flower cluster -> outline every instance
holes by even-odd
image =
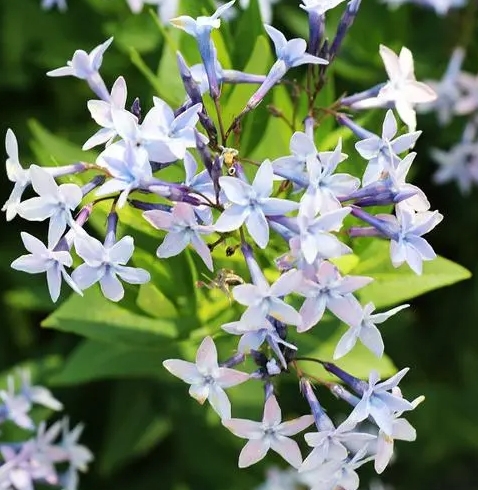
[[[34,433],[30,439],[20,442],[0,442],[0,487],[5,489],[26,490],[33,489],[33,484],[38,483],[68,490],[76,490],[78,483],[78,472],[85,472],[93,457],[91,453],[85,446],[77,444],[84,427],[80,424],[70,431],[68,417],[49,426],[43,421],[37,426],[31,417],[30,413],[34,405],[45,407],[54,411],[62,410],[62,404],[54,398],[49,390],[41,386],[31,386],[28,370],[20,371],[21,385],[19,390],[15,390],[13,375],[8,378],[8,390],[0,390],[0,424],[11,423],[20,428]]]
[[[353,237],[373,237],[390,242],[391,263],[396,267],[406,262],[415,273],[422,274],[423,262],[436,258],[433,249],[423,237],[441,221],[443,215],[430,209],[430,204],[421,189],[407,182],[407,174],[416,156],[411,150],[420,134],[416,129],[415,105],[430,102],[437,96],[431,87],[415,79],[412,53],[404,47],[398,56],[384,45],[379,50],[390,80],[369,90],[339,99],[325,112],[357,137],[355,158],[366,162],[361,178],[339,170],[347,156],[340,140],[333,151],[322,151],[316,147],[315,130],[319,123],[317,97],[327,80],[327,74],[360,7],[360,0],[348,1],[331,42],[324,37],[326,13],[341,1],[302,0],[302,12],[309,17],[309,41],[299,38],[288,40],[283,33],[266,23],[264,27],[275,48],[276,60],[266,75],[221,69],[212,35],[234,4],[233,0],[219,7],[211,16],[173,18],[170,23],[195,39],[203,64],[191,68],[178,52],[178,68],[188,97],[180,107],[173,108],[156,96],[145,115],[137,99],[128,111],[126,81],[120,76],[109,90],[99,71],[112,38],[89,53],[78,49],[66,66],[49,72],[49,76],[72,76],[86,81],[98,99],[88,101],[89,112],[100,128],[84,145],[85,149],[102,146],[95,162],[75,162],[65,167],[24,169],[19,162],[17,142],[11,129],[6,137],[8,178],[16,184],[4,208],[10,220],[17,214],[26,220],[49,221],[47,246],[27,233],[21,235],[28,253],[14,261],[11,267],[30,273],[46,273],[52,300],[58,300],[62,278],[78,294],[98,282],[105,297],[118,302],[124,294],[122,282],[141,285],[151,280],[148,271],[126,265],[134,253],[133,237],[117,235],[123,207],[134,207],[153,228],[166,232],[157,250],[158,259],[176,256],[190,245],[210,270],[215,271],[214,250],[228,239],[237,241],[228,254],[241,253],[249,272],[249,282],[233,272],[232,299],[244,308],[240,319],[222,325],[223,332],[240,337],[236,355],[220,364],[214,339],[206,336],[197,351],[195,363],[177,359],[165,360],[164,368],[190,385],[189,394],[203,404],[207,399],[228,430],[247,441],[239,457],[239,467],[250,466],[263,458],[272,449],[303,475],[314,474],[312,489],[358,488],[357,468],[373,459],[377,473],[383,471],[392,456],[394,440],[414,440],[415,430],[401,415],[415,408],[420,399],[410,402],[403,398],[398,385],[408,368],[382,383],[374,370],[366,383],[324,359],[301,358],[290,332],[303,335],[321,323],[326,311],[348,326],[334,353],[335,360],[346,355],[359,341],[379,358],[385,348],[378,326],[408,304],[378,314],[373,303],[362,305],[355,294],[374,278],[342,274],[336,260],[350,252]],[[240,138],[241,124],[276,86],[287,82],[284,75],[300,66],[308,72],[303,85],[289,82],[306,96],[308,107],[302,131],[297,131],[293,120],[289,155],[260,162],[243,157],[238,150],[227,145],[232,134]],[[350,407],[350,415],[337,427],[322,408],[302,362],[317,362],[338,381],[322,385]],[[250,380],[263,385],[266,397],[261,421],[232,418],[232,407],[225,390]],[[310,413],[291,421],[283,421],[274,382],[292,368],[298,373],[300,392],[309,404]],[[223,84],[253,83],[259,86],[229,126],[225,125],[220,102]],[[281,240],[284,253],[276,258],[277,274],[272,284],[265,275],[255,254],[267,248],[273,233]],[[378,106],[387,109],[380,137],[357,124],[349,112]],[[90,236],[83,228],[98,202],[111,202],[104,242]],[[315,429],[304,435],[311,453],[303,460],[298,444],[292,437],[315,424]],[[83,185],[56,182],[61,177],[80,175],[87,171],[97,174]],[[163,170],[173,165],[184,169],[184,179],[172,182],[162,177]],[[248,357],[258,367],[251,374],[234,369]],[[359,432],[359,424],[367,420],[375,427],[374,433]],[[401,135],[392,108],[410,129]],[[30,185],[38,196],[22,201],[23,191]],[[83,262],[69,273],[75,255]],[[373,206],[394,210],[374,215]]]
[[[461,70],[465,57],[465,50],[459,47],[453,51],[447,67],[441,80],[428,82],[434,89],[438,96],[434,102],[423,107],[424,112],[436,112],[438,123],[442,126],[449,125],[453,118],[462,116],[466,118],[465,127],[460,141],[446,151],[435,148],[431,150],[431,157],[437,163],[439,167],[434,176],[435,182],[440,184],[455,181],[462,193],[467,195],[471,190],[473,185],[478,183],[478,76]]]

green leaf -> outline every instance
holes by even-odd
[[[126,303],[117,304],[106,300],[96,286],[85,292],[83,298],[75,293],[53,313],[42,322],[42,326],[76,334],[99,341],[133,347],[149,349],[156,349],[179,335],[179,323],[183,329],[188,329],[188,318],[182,319],[180,323],[177,318],[156,318],[133,311],[131,306]],[[160,313],[162,305],[158,302],[157,309]]]
[[[151,395],[154,387],[147,383],[133,382],[117,384],[113,393],[112,402],[106,432],[105,444],[99,460],[99,471],[104,475],[109,475],[125,463],[145,455],[150,451],[171,432],[172,426],[171,421],[159,414]]]
[[[136,349],[125,345],[117,345],[91,340],[84,340],[71,354],[60,371],[52,376],[48,381],[54,385],[75,385],[102,379],[116,378],[159,377],[164,371],[162,364],[167,352],[175,352],[175,347],[169,342],[162,342],[161,351],[155,350]]]
[[[359,292],[360,301],[365,302],[373,301],[376,307],[382,307],[394,305],[413,298],[432,290],[453,284],[471,277],[471,273],[463,267],[442,257],[424,263],[422,276],[417,275],[405,264],[396,270],[391,263],[389,252],[389,244],[384,241],[376,241],[361,255],[359,264],[353,270],[353,275],[363,275],[373,277],[374,281]]]

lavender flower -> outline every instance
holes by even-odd
[[[264,413],[262,422],[255,422],[244,419],[235,419],[223,420],[223,424],[235,435],[249,440],[242,450],[239,457],[239,468],[247,467],[263,459],[270,448],[282,457],[291,465],[297,468],[300,466],[302,459],[297,443],[288,437],[297,434],[312,424],[314,420],[310,414],[288,422],[281,422],[281,411],[276,399],[274,396],[270,396],[265,402]]]
[[[39,240],[26,232],[22,232],[21,237],[25,247],[30,254],[22,256],[12,262],[11,267],[14,269],[33,274],[47,272],[47,282],[49,291],[52,301],[56,302],[60,294],[62,278],[76,292],[82,296],[82,292],[76,283],[66,272],[65,267],[71,267],[73,262],[70,253],[66,251],[58,251],[53,248],[48,248]]]
[[[91,89],[103,100],[109,100],[110,96],[104,82],[99,73],[104,54],[113,41],[113,36],[107,40],[107,41],[93,49],[89,54],[82,50],[76,50],[71,61],[67,61],[67,66],[56,69],[48,72],[47,75],[52,77],[73,76],[77,78],[86,80]]]
[[[157,254],[159,258],[165,258],[174,256],[179,254],[191,243],[208,268],[212,271],[213,267],[211,252],[200,236],[202,234],[209,234],[213,231],[212,227],[204,226],[198,224],[193,207],[185,203],[177,203],[174,207],[171,213],[159,210],[146,211],[143,215],[146,220],[155,228],[165,230],[169,232],[161,245],[157,250]]]
[[[86,289],[99,282],[103,295],[112,301],[120,301],[124,295],[124,289],[118,277],[130,284],[143,284],[149,282],[151,276],[145,269],[124,266],[130,259],[134,251],[134,244],[132,236],[126,236],[115,242],[108,234],[104,244],[83,232],[77,235],[74,242],[76,252],[85,262],[73,271],[72,276],[74,281],[82,289]]]
[[[56,6],[59,10],[63,12],[67,10],[67,5],[66,0],[42,0],[41,7],[46,10],[52,9],[52,8]]]
[[[211,337],[206,337],[201,344],[196,355],[196,363],[189,362],[177,359],[171,359],[163,362],[164,367],[174,375],[191,385],[189,394],[201,404],[208,400],[212,407],[221,418],[221,419],[226,420],[231,418],[231,407],[230,402],[223,389],[234,386],[249,380],[249,375],[245,373],[228,368],[218,367],[216,347]]]
[[[51,174],[50,174],[40,167],[32,165],[29,172],[33,188],[39,196],[27,200],[18,205],[18,213],[24,218],[31,221],[42,221],[49,218],[48,245],[52,246],[56,245],[66,229],[67,225],[72,226],[73,220],[71,211],[75,210],[82,201],[83,195],[81,188],[75,184],[63,184],[58,186]]]
[[[230,203],[215,224],[216,231],[226,232],[238,229],[245,222],[247,229],[254,240],[261,248],[265,248],[269,240],[269,228],[265,217],[281,215],[298,208],[298,204],[291,201],[269,197],[273,190],[273,172],[271,162],[266,159],[259,168],[251,186],[238,178],[225,176],[219,178],[219,183]]]

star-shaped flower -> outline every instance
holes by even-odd
[[[410,132],[415,131],[416,125],[416,116],[414,108],[416,104],[432,102],[436,98],[436,94],[429,86],[424,83],[416,81],[414,70],[414,63],[412,53],[406,47],[402,47],[399,56],[386,46],[381,45],[379,52],[385,66],[389,80],[380,90],[377,96],[354,103],[351,107],[361,109],[375,107],[385,107],[390,103],[394,103],[396,109],[401,119],[408,127]]]
[[[196,362],[193,363],[177,359],[164,360],[163,366],[171,373],[191,385],[188,393],[202,405],[208,399],[211,406],[221,418],[226,420],[231,418],[231,404],[223,388],[235,386],[248,380],[249,374],[235,370],[218,366],[216,347],[211,337],[206,337],[202,342],[196,354]]]
[[[85,262],[75,269],[72,274],[73,279],[81,289],[87,289],[97,282],[100,283],[101,290],[105,297],[113,301],[120,301],[124,295],[124,289],[118,277],[130,284],[143,284],[149,282],[151,276],[145,269],[125,266],[132,256],[134,251],[134,242],[132,236],[125,236],[117,242],[103,244],[96,239],[84,233],[79,233],[75,238],[75,249],[77,253]]]
[[[67,273],[64,267],[71,267],[73,262],[72,258],[69,252],[65,251],[57,251],[51,248],[47,248],[41,241],[26,232],[22,232],[21,237],[25,247],[30,254],[22,256],[12,262],[11,267],[14,269],[33,274],[46,272],[48,287],[52,300],[56,302],[60,294],[62,277],[72,289],[82,296],[82,291]]]
[[[219,183],[230,203],[215,224],[216,231],[226,232],[238,229],[245,222],[247,229],[254,240],[261,248],[265,248],[269,240],[269,227],[265,216],[273,216],[282,215],[296,209],[299,205],[294,202],[276,198],[270,198],[273,188],[273,172],[271,162],[267,160],[261,164],[251,186],[238,178],[226,176],[219,178]]]
[[[43,221],[49,218],[48,242],[50,247],[56,245],[65,231],[67,226],[73,226],[73,220],[72,213],[82,201],[83,195],[81,188],[75,184],[64,184],[58,185],[52,175],[40,167],[32,164],[29,171],[33,188],[39,197],[30,198],[18,205],[18,213],[25,219],[32,221]]]
[[[223,420],[223,424],[235,435],[248,440],[241,452],[239,458],[239,468],[247,467],[263,459],[270,448],[277,453],[287,461],[291,466],[298,468],[302,461],[300,450],[296,442],[288,436],[295,435],[311,425],[315,421],[311,415],[306,415],[287,422],[281,422],[282,419],[281,410],[275,396],[271,395],[267,400],[265,404],[262,422],[256,422],[245,419],[237,419]]]
[[[190,243],[202,259],[208,268],[212,271],[213,267],[211,252],[206,244],[199,235],[204,234],[209,234],[213,232],[213,228],[208,226],[199,225],[193,207],[188,204],[179,202],[174,207],[171,213],[159,210],[155,210],[147,211],[143,213],[144,218],[155,228],[165,230],[169,232],[166,236],[163,242],[157,250],[158,257],[163,258],[171,257],[180,254]]]

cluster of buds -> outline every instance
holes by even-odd
[[[0,442],[0,487],[6,489],[29,490],[34,488],[34,483],[46,485],[67,490],[76,490],[78,483],[78,472],[85,472],[93,457],[91,453],[85,446],[77,444],[84,427],[80,424],[70,431],[68,417],[56,422],[48,427],[44,421],[36,426],[30,414],[34,405],[45,407],[54,411],[60,411],[63,407],[61,403],[55,399],[49,390],[43,386],[31,386],[29,372],[25,370],[20,372],[21,386],[19,390],[15,390],[15,381],[13,376],[8,377],[8,390],[0,390],[0,424],[12,424],[24,430],[33,432],[34,436],[25,441]]]
[[[176,110],[156,96],[150,109],[144,116],[138,99],[126,110],[127,92],[125,78],[119,77],[109,91],[98,70],[111,39],[88,53],[78,49],[66,66],[49,72],[50,76],[72,76],[85,80],[99,99],[88,101],[88,109],[100,128],[84,145],[85,149],[106,145],[94,163],[79,162],[49,170],[33,165],[26,171],[19,163],[16,138],[11,130],[7,133],[8,176],[16,185],[4,208],[10,220],[17,214],[31,221],[49,220],[48,245],[24,232],[22,238],[29,253],[15,260],[11,267],[31,273],[46,273],[52,300],[58,299],[62,279],[78,293],[98,282],[105,297],[118,302],[124,295],[122,282],[140,285],[151,280],[148,271],[126,265],[135,251],[132,236],[118,237],[117,228],[123,206],[132,206],[156,229],[168,232],[156,251],[159,258],[175,257],[190,245],[210,270],[214,272],[214,250],[227,239],[235,239],[250,273],[250,283],[235,274],[231,297],[245,309],[239,320],[221,326],[223,331],[240,337],[236,355],[220,364],[214,340],[207,336],[198,349],[195,363],[174,359],[164,361],[164,367],[190,385],[190,394],[202,404],[207,400],[231,433],[248,440],[238,460],[241,468],[261,460],[271,448],[301,473],[313,474],[313,490],[341,488],[356,490],[359,481],[355,469],[373,459],[377,472],[382,472],[392,456],[394,439],[413,440],[416,432],[401,414],[415,408],[420,399],[410,402],[402,398],[398,385],[408,368],[382,383],[374,370],[366,383],[325,360],[303,358],[289,336],[290,328],[301,334],[318,327],[326,310],[350,327],[335,348],[335,360],[347,354],[359,340],[379,358],[385,347],[377,326],[408,304],[377,314],[373,302],[362,306],[354,293],[370,283],[374,278],[343,275],[334,262],[352,251],[340,238],[367,236],[390,241],[390,259],[396,268],[405,262],[419,275],[424,261],[435,259],[435,252],[423,237],[441,221],[443,215],[433,210],[421,189],[405,181],[416,153],[399,156],[413,147],[417,139],[415,105],[434,100],[434,90],[415,79],[412,54],[404,47],[398,56],[384,45],[379,48],[390,80],[365,92],[341,98],[325,111],[357,136],[356,151],[367,163],[362,179],[336,170],[347,157],[339,140],[333,151],[319,151],[313,138],[318,122],[317,96],[327,81],[327,74],[358,11],[361,0],[349,0],[331,41],[325,38],[326,11],[337,6],[341,1],[303,0],[302,8],[309,17],[310,39],[288,39],[277,29],[267,24],[264,29],[273,42],[277,59],[266,75],[221,69],[211,34],[236,0],[221,6],[212,16],[173,18],[170,23],[195,38],[203,64],[191,68],[178,52],[178,67],[188,98]],[[307,95],[308,106],[303,131],[292,131],[289,155],[261,162],[252,161],[227,145],[231,135],[240,136],[241,122],[260,105],[266,95],[285,79],[287,72],[304,64],[308,72],[304,86],[294,83],[294,88]],[[265,400],[262,422],[232,418],[232,408],[225,389],[249,381],[263,384]],[[317,362],[338,381],[320,383],[352,408],[349,417],[337,427],[322,408],[312,385],[318,380],[306,374],[302,362]],[[280,375],[292,369],[298,374],[300,392],[310,405],[310,414],[283,423],[275,386]],[[257,83],[258,88],[228,127],[223,120],[220,101],[223,84]],[[282,240],[285,252],[276,259],[277,279],[271,286],[257,261],[255,248],[267,249],[272,231]],[[350,112],[371,107],[387,107],[381,137],[357,125]],[[83,229],[97,202],[112,202],[103,244]],[[93,170],[99,174],[83,186],[56,183],[57,178]],[[298,445],[291,437],[315,423],[315,431],[304,436],[312,451],[303,461]],[[161,172],[172,165],[184,167],[184,180],[176,183],[161,179]],[[252,374],[233,369],[249,357],[258,367]],[[364,209],[379,205],[394,208],[392,213],[375,215]],[[409,133],[399,135],[393,107],[409,128]],[[376,427],[375,433],[360,433],[356,427],[366,419]],[[39,196],[22,201],[22,193],[30,184]],[[83,263],[70,273],[73,249]],[[364,225],[344,228],[344,220],[348,215]],[[301,308],[292,307],[291,297],[304,297]],[[256,169],[252,183],[248,177],[247,164]],[[204,97],[212,99],[216,114],[205,105]],[[96,197],[79,207],[93,192]],[[353,451],[351,441],[357,441],[360,447]],[[198,158],[204,169],[198,172]]]

